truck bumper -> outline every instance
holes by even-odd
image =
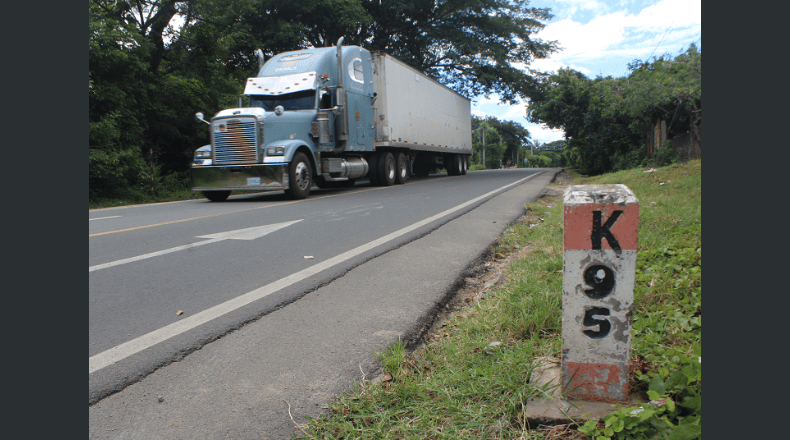
[[[250,191],[268,191],[283,190],[289,187],[287,164],[271,164],[257,165],[221,166],[196,166],[191,167],[192,185],[192,190],[199,191],[237,190]]]

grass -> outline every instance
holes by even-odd
[[[112,197],[96,197],[89,199],[89,209],[97,209],[122,206],[176,201],[205,198],[200,192],[193,191],[188,188],[157,192],[153,194],[141,192],[129,192],[125,194],[116,195]]]
[[[565,438],[635,438],[668,435],[672,430],[691,439],[701,430],[701,382],[698,359],[701,343],[701,161],[647,171],[636,169],[590,178],[571,173],[575,184],[623,183],[633,190],[641,204],[633,322],[631,392],[662,400],[666,404],[646,405],[638,417],[624,413],[581,426],[573,424],[562,430],[530,429],[524,417],[525,402],[545,392],[529,382],[532,360],[541,356],[559,356],[561,348],[562,234],[562,196],[545,197],[526,205],[528,213],[522,220],[510,226],[495,247],[494,260],[518,252],[519,258],[507,267],[507,282],[495,288],[479,292],[473,304],[448,317],[427,342],[410,354],[400,341],[379,356],[386,374],[374,381],[363,381],[329,405],[330,413],[298,426],[304,439],[532,439]]]

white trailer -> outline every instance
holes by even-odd
[[[374,146],[378,149],[407,149],[411,158],[415,175],[425,175],[445,167],[450,175],[465,174],[472,151],[471,116],[471,101],[410,66],[384,53],[374,52],[372,57],[373,88],[377,94],[373,103],[375,126]]]

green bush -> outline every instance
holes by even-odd
[[[644,166],[645,159],[644,155],[640,149],[635,149],[623,153],[618,151],[612,156],[611,161],[612,171],[618,171],[641,167]]]
[[[549,167],[560,167],[561,165],[561,156],[559,153],[552,151],[543,151],[539,153],[539,155],[550,159],[551,160]]]
[[[527,167],[534,167],[543,168],[552,166],[552,162],[551,158],[545,156],[537,155],[527,156]]]

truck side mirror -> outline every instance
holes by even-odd
[[[206,121],[204,118],[204,117],[203,113],[199,112],[197,112],[194,117],[197,122],[203,122],[209,125],[210,125],[210,122]]]

